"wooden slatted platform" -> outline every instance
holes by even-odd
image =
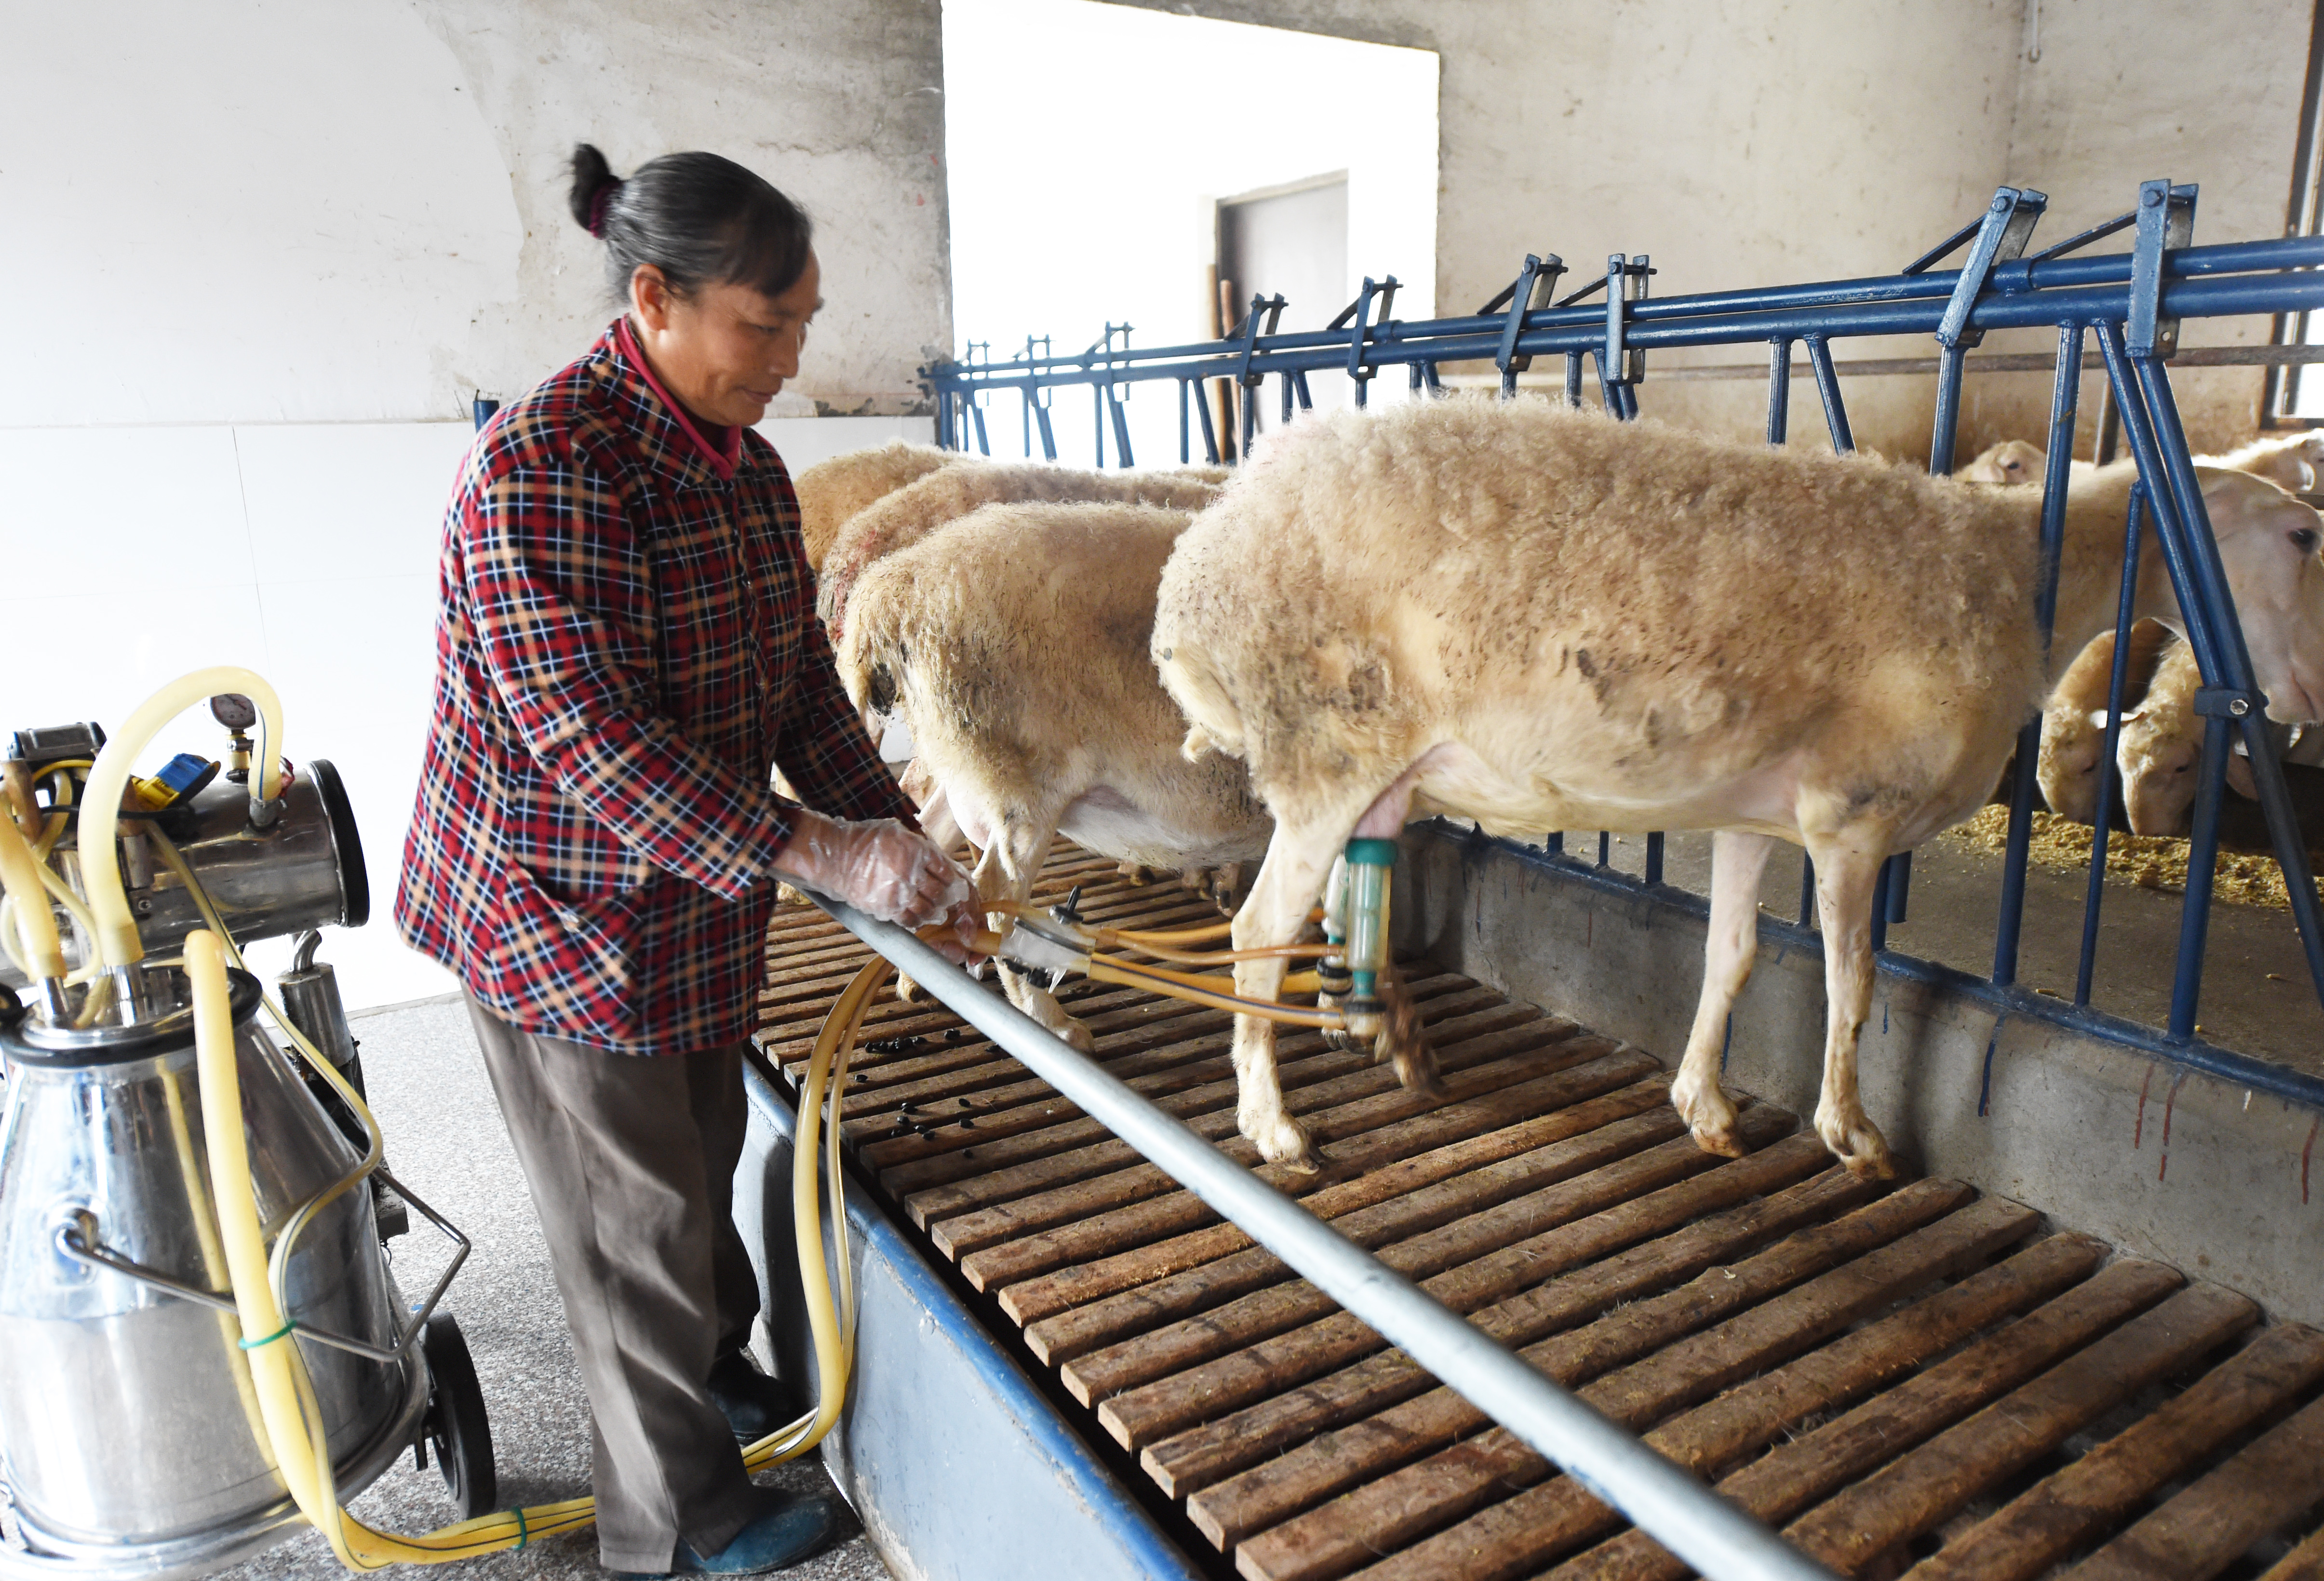
[[[2047,1225],[2028,1209],[1945,1181],[1855,1183],[1788,1112],[1746,1105],[1747,1159],[1720,1160],[1695,1150],[1671,1111],[1656,1060],[1419,961],[1406,966],[1445,1071],[1441,1099],[1404,1093],[1389,1071],[1302,1033],[1281,1040],[1286,1099],[1323,1144],[1327,1167],[1305,1177],[1264,1165],[1236,1132],[1227,1016],[1080,981],[1065,993],[1109,1069],[1512,1347],[1843,1573],[1889,1578],[2324,1578],[2324,1334],[2263,1322],[2252,1301]],[[965,1280],[995,1329],[1079,1407],[1087,1438],[1120,1447],[1185,1543],[1253,1581],[1683,1576],[1686,1569],[940,1007],[881,998],[843,1102],[844,1128],[862,1179]],[[869,952],[816,911],[786,907],[771,930],[761,1047],[793,1087],[827,1005]],[[1135,888],[1105,862],[1069,850],[1050,861],[1037,898],[1081,884],[1090,920],[1151,928],[1199,924],[1216,914],[1170,881]]]

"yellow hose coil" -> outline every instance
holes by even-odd
[[[185,965],[192,986],[200,1090],[213,1199],[250,1372],[269,1447],[298,1507],[349,1569],[373,1570],[395,1563],[434,1564],[520,1548],[540,1537],[585,1526],[594,1520],[594,1500],[583,1498],[483,1516],[414,1538],[382,1532],[348,1515],[338,1502],[318,1404],[274,1285],[254,1195],[242,1115],[225,946],[215,933],[200,929],[185,940]],[[805,1453],[829,1430],[844,1402],[853,1352],[855,1304],[847,1252],[839,1132],[835,1108],[826,1152],[840,1258],[835,1279],[825,1261],[816,1153],[825,1093],[839,1090],[863,1016],[891,969],[877,960],[857,974],[826,1017],[812,1053],[794,1140],[795,1227],[819,1372],[818,1408],[744,1450],[744,1466],[754,1471]],[[310,1053],[310,1062],[353,1103],[374,1137],[376,1122],[324,1059]]]

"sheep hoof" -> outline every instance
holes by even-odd
[[[1255,1144],[1263,1160],[1298,1173],[1314,1173],[1320,1169],[1320,1160],[1304,1126],[1286,1115],[1278,1115],[1272,1122],[1242,1121],[1238,1128]]]
[[[924,996],[923,991],[918,984],[909,976],[899,972],[894,982],[894,993],[898,1000],[908,1003],[918,1002]]]
[[[1153,871],[1142,864],[1128,861],[1119,863],[1118,872],[1120,877],[1133,887],[1142,887],[1149,883],[1154,876]]]
[[[1088,1028],[1078,1021],[1067,1019],[1062,1026],[1052,1029],[1060,1039],[1081,1053],[1089,1054],[1094,1052],[1094,1037]]]
[[[1673,1104],[1701,1151],[1733,1159],[1747,1156],[1748,1151],[1736,1130],[1737,1112],[1734,1106],[1714,1084],[1701,1092],[1685,1089],[1683,1083],[1673,1087]]]
[[[778,905],[803,905],[809,904],[807,896],[800,890],[788,882],[778,882]]]
[[[1417,1009],[1408,996],[1398,993],[1391,998],[1388,1025],[1374,1043],[1374,1063],[1392,1062],[1401,1085],[1408,1090],[1434,1099],[1443,1096],[1435,1057],[1424,1032]]]
[[[1691,1135],[1700,1150],[1711,1154],[1735,1159],[1745,1158],[1749,1151],[1733,1129],[1718,1129],[1707,1126],[1691,1126]]]
[[[1866,1181],[1895,1178],[1897,1171],[1884,1135],[1868,1118],[1861,1115],[1828,1117],[1820,1113],[1817,1119],[1817,1132],[1833,1155],[1856,1178]]]

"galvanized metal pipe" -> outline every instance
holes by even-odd
[[[1505,1348],[1432,1297],[1220,1152],[1199,1135],[958,970],[906,930],[878,922],[839,902],[817,896],[818,905],[1033,1072],[1443,1382],[1712,1581],[1834,1581],[1827,1569]]]

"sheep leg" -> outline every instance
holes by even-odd
[[[1763,869],[1775,841],[1772,836],[1722,830],[1714,835],[1710,898],[1710,921],[1703,986],[1681,1068],[1672,1086],[1672,1102],[1704,1152],[1740,1158],[1747,1151],[1734,1127],[1738,1111],[1719,1086],[1720,1067],[1729,1016],[1753,968],[1756,955],[1758,896]]]
[[[1391,961],[1381,980],[1381,996],[1388,1007],[1388,1024],[1375,1043],[1374,1063],[1392,1061],[1402,1088],[1434,1098],[1442,1094],[1437,1063],[1418,1008],[1396,965]]]
[[[1237,950],[1293,942],[1323,887],[1323,879],[1347,838],[1346,824],[1336,821],[1300,830],[1279,823],[1251,890],[1233,920],[1231,937]],[[1257,1145],[1263,1158],[1307,1172],[1319,1166],[1305,1129],[1286,1111],[1276,1068],[1276,1024],[1255,1016],[1237,1016],[1231,1055],[1238,1083],[1238,1129]],[[1236,963],[1234,973],[1237,995],[1249,998],[1277,1000],[1287,964],[1279,957]]]
[[[918,821],[921,830],[937,847],[951,855],[964,843],[964,834],[949,805],[948,798],[942,784],[936,784],[918,810]],[[895,995],[900,1001],[916,1002],[926,997],[918,984],[908,974],[899,972],[892,988]],[[914,786],[908,781],[904,785],[908,795],[914,794]]]
[[[1231,938],[1237,951],[1290,943],[1296,939],[1333,865],[1351,837],[1394,838],[1403,826],[1418,779],[1429,759],[1424,755],[1373,798],[1297,823],[1279,816],[1262,866],[1231,924]],[[1257,1017],[1238,1016],[1231,1056],[1238,1080],[1238,1129],[1258,1145],[1263,1157],[1305,1172],[1318,1167],[1305,1130],[1285,1111],[1277,1071],[1274,1024]],[[1278,997],[1287,963],[1279,957],[1237,962],[1234,978],[1239,997],[1273,1001]],[[1424,1043],[1419,1055],[1397,1053],[1399,1076],[1434,1081]]]
[[[1862,1109],[1858,1081],[1858,1036],[1868,1014],[1874,971],[1870,938],[1871,909],[1877,878],[1889,847],[1885,828],[1877,834],[1857,830],[1843,837],[1810,839],[1808,850],[1815,867],[1819,915],[1824,936],[1828,1016],[1821,1090],[1815,1117],[1816,1129],[1834,1156],[1859,1179],[1886,1179],[1895,1172],[1885,1137]]]
[[[979,897],[989,905],[1003,900],[1021,904],[1030,896],[1034,881],[1056,837],[1056,820],[1005,820],[973,872]],[[1093,1050],[1093,1034],[1065,1011],[1051,990],[1053,980],[1049,974],[1002,961],[996,962],[1004,990],[1014,1006],[1071,1046],[1086,1054]],[[987,924],[1003,933],[1014,924],[1010,917],[990,913]]]
[[[1185,869],[1181,875],[1182,887],[1191,893],[1214,902],[1222,915],[1231,917],[1237,907],[1245,863],[1231,862],[1212,867]]]

